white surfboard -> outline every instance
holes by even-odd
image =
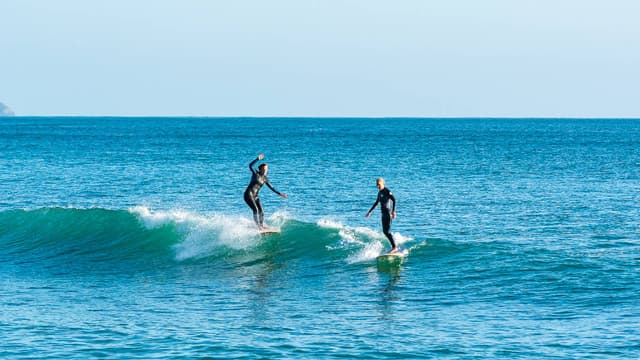
[[[268,234],[279,233],[281,232],[280,229],[274,228],[270,228],[266,227],[259,230],[260,235],[261,234]]]

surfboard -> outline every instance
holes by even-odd
[[[259,230],[259,233],[262,234],[268,234],[279,233],[281,232],[280,229],[273,228],[269,228],[265,227],[265,228]]]
[[[377,261],[378,265],[398,265],[402,263],[405,258],[408,254],[407,250],[400,248],[397,252],[393,253],[388,253],[377,256]]]

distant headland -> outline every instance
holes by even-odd
[[[13,116],[15,115],[13,111],[7,106],[0,102],[0,117],[5,116]]]

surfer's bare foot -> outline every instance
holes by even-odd
[[[394,248],[393,248],[388,252],[389,254],[396,253],[398,252],[398,248],[396,247]]]

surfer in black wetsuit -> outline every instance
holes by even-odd
[[[367,219],[371,214],[371,213],[380,202],[381,207],[382,219],[382,226],[384,235],[388,238],[392,247],[388,253],[394,253],[398,251],[398,248],[390,231],[391,223],[392,219],[395,219],[396,215],[396,200],[391,191],[385,187],[385,182],[383,178],[377,178],[376,185],[379,190],[376,201],[366,215]],[[390,207],[390,202],[393,201],[393,208]]]
[[[253,174],[250,183],[244,193],[244,200],[253,212],[253,218],[261,231],[264,227],[264,213],[259,199],[258,194],[262,186],[265,184],[275,193],[286,199],[287,195],[279,192],[272,187],[267,177],[268,165],[264,163],[259,166],[257,172],[253,167],[255,163],[264,158],[264,154],[259,154],[258,157],[249,164],[249,168]]]

